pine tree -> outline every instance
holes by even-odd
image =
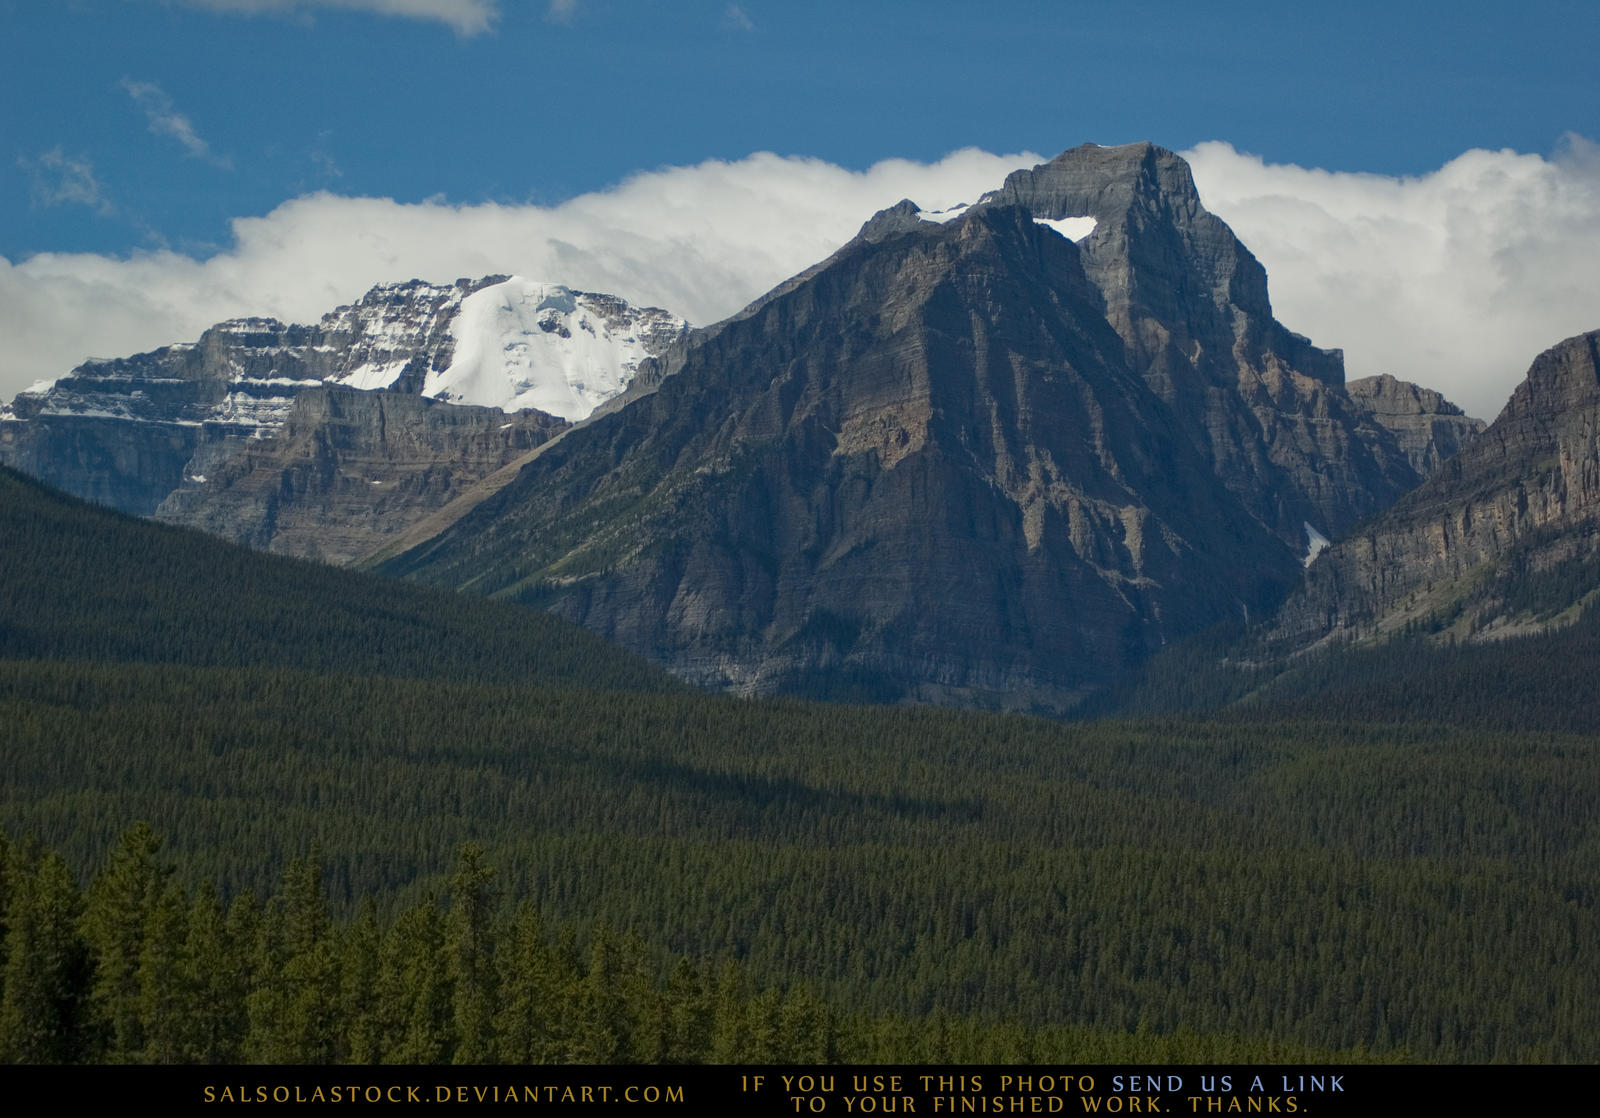
[[[185,995],[184,1012],[185,1020],[183,1060],[195,1064],[237,1063],[246,1026],[246,976],[241,953],[228,929],[216,886],[209,880],[203,881],[189,910],[179,973]]]
[[[382,1060],[387,1063],[438,1064],[447,1058],[452,1037],[452,1016],[448,982],[443,972],[441,916],[437,897],[431,897],[401,915],[385,937],[381,948],[379,978],[379,1018],[383,1025],[384,1042]]]
[[[111,1063],[140,1061],[145,1054],[139,972],[145,934],[154,908],[173,869],[157,861],[162,841],[146,822],[139,821],[119,838],[104,868],[91,883],[83,918],[83,933],[96,961],[91,1003],[96,1023],[104,1035],[104,1061]]]
[[[732,961],[725,961],[719,973],[715,986],[711,1032],[711,1062],[721,1064],[748,1062],[746,1002],[738,969]]]
[[[686,957],[680,957],[668,977],[666,992],[667,1017],[665,1043],[665,1061],[676,1063],[703,1063],[709,1059],[711,1047],[711,1003],[701,971]]]
[[[449,880],[450,908],[446,921],[444,950],[451,990],[456,1045],[451,1062],[458,1064],[488,1063],[494,1058],[493,1035],[496,994],[491,924],[494,896],[489,884],[494,872],[483,863],[483,849],[473,843],[461,847],[457,868]]]
[[[596,927],[590,952],[588,968],[578,988],[577,1019],[568,1060],[578,1063],[615,1063],[627,1051],[628,1037],[625,1003],[620,983],[618,949],[613,934],[605,924]]]
[[[180,888],[170,882],[152,906],[145,926],[137,976],[139,987],[139,1024],[145,1047],[139,1058],[144,1062],[166,1064],[181,1062],[186,1056],[185,1032],[191,1025],[195,1001],[187,987],[182,958],[187,930],[187,904]]]
[[[517,909],[496,959],[500,991],[500,1009],[495,1018],[498,1058],[509,1063],[551,1063],[561,1061],[567,1049],[566,1018],[561,1011],[563,994],[577,979],[557,951],[545,942],[542,922],[536,908],[524,901]]]
[[[0,1063],[70,1063],[89,1057],[82,1019],[89,978],[88,954],[79,932],[82,900],[63,859],[54,852],[45,853],[34,838],[12,851],[7,872],[9,900],[6,916],[4,987],[0,994]]]
[[[342,1062],[357,1064],[375,1064],[382,1055],[382,1026],[379,1013],[379,978],[381,937],[373,898],[369,895],[363,897],[355,918],[342,937],[340,956],[340,1019],[345,1040],[338,1055]]]
[[[335,1044],[338,985],[337,964],[326,898],[322,886],[322,864],[316,847],[306,858],[291,861],[281,889],[284,916],[283,965],[284,995],[279,1040],[289,1063],[325,1064],[332,1060]]]

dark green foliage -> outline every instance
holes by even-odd
[[[89,957],[77,928],[83,904],[65,862],[55,851],[45,851],[35,838],[10,849],[7,869],[8,897],[4,951],[3,989],[0,993],[0,1063],[65,1063],[80,1059],[91,1050],[93,1030],[85,1022],[84,1004],[88,993]]]
[[[369,1038],[293,1058],[455,1059],[455,1045],[482,1048],[484,976],[550,975],[549,983],[511,991],[488,1011],[499,1059],[652,1059],[666,1049],[748,1059],[753,1045],[807,1045],[809,1007],[768,995],[805,986],[828,1004],[919,1022],[936,1009],[968,1020],[1012,1019],[1032,1037],[1047,1027],[1277,1037],[1282,1044],[1411,1052],[1429,1059],[1585,1059],[1600,1037],[1600,977],[1590,959],[1600,933],[1600,757],[1593,739],[1444,727],[1253,721],[1073,724],[915,708],[854,708],[678,695],[597,694],[217,669],[13,665],[0,678],[2,819],[64,843],[75,865],[91,864],[84,819],[151,818],[192,875],[259,889],[311,839],[331,854],[322,876],[340,920],[370,893],[382,919],[404,911],[377,951],[377,988],[409,991],[373,1015]],[[676,958],[739,960],[737,991],[696,967],[678,977],[684,998],[709,1007],[709,1023],[638,993],[638,951],[596,940],[593,921],[648,932],[645,974],[664,982]],[[255,971],[289,982],[289,904],[270,905]],[[479,903],[489,883],[509,900],[533,903],[552,924],[544,931],[528,909],[486,949]],[[312,979],[351,948],[309,934],[303,986],[344,996],[342,983]],[[497,867],[493,879],[467,861],[450,877],[455,849],[479,842]],[[570,948],[545,937],[576,928]],[[575,991],[565,1011],[551,989]]]
[[[143,821],[120,837],[107,864],[91,883],[84,920],[84,938],[97,959],[91,997],[91,1009],[103,1033],[108,1062],[140,1062],[147,1054],[142,1022],[148,1017],[145,1002],[161,995],[148,987],[158,979],[140,973],[152,932],[162,939],[159,948],[165,957],[152,965],[163,968],[159,982],[169,982],[174,946],[167,937],[175,931],[158,913],[172,868],[157,860],[162,839]]]
[[[0,467],[0,659],[63,659],[229,666],[269,665],[325,672],[504,682],[535,681],[579,687],[669,689],[677,687],[663,672],[566,622],[516,605],[439,592],[308,562],[264,555],[196,533],[135,520],[67,497]]]
[[[739,966],[725,961],[710,999],[702,967],[682,959],[665,978],[643,938],[595,925],[585,966],[571,965],[572,939],[548,942],[533,911],[525,905],[510,913],[487,893],[456,907],[491,872],[470,845],[461,851],[448,909],[431,897],[383,929],[370,902],[343,929],[326,923],[306,886],[317,878],[317,858],[296,859],[258,922],[239,912],[225,926],[214,890],[203,886],[192,902],[170,884],[154,901],[139,961],[143,995],[131,1013],[146,1046],[134,1055],[152,1062],[338,1062],[437,1063],[497,1052],[503,1061],[702,1062],[708,1057],[769,1063],[890,1062],[926,1053],[927,1022],[864,1013],[840,1014],[804,985],[753,987]],[[13,930],[5,996],[0,999],[0,1051],[6,1062],[100,1062],[114,1055],[106,1031],[79,1012],[89,971],[102,963],[76,921],[80,899],[63,860],[34,841],[23,846],[11,868],[20,887],[10,913]],[[1160,1038],[1090,1029],[1027,1028],[938,1014],[935,1033],[943,1058],[968,1061],[995,1054],[1022,1059],[1062,1059],[1089,1051],[1128,1058],[1359,1059],[1366,1055],[1194,1034],[1188,1028]],[[325,976],[345,1012],[308,1016],[294,982],[282,986],[271,968],[259,965],[242,984],[233,968],[202,975],[213,948],[254,927],[258,950],[295,960],[333,936],[340,943]],[[472,995],[482,999],[482,1014],[461,1013],[461,929],[479,916],[483,955],[510,965],[482,970]]]
[[[450,904],[446,925],[445,954],[446,972],[452,987],[453,1026],[457,1040],[451,1057],[454,1063],[475,1065],[493,1060],[492,1022],[495,1006],[494,947],[490,927],[495,901],[491,870],[484,864],[482,847],[470,843],[462,848],[456,869],[448,881]]]
[[[189,910],[187,932],[179,974],[183,997],[183,1045],[176,1059],[181,1062],[206,1063],[237,1062],[247,1023],[244,1007],[248,988],[246,972],[240,957],[242,947],[230,932],[217,889],[209,880],[202,883]]]

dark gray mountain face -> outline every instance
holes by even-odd
[[[1440,466],[1425,483],[1359,532],[1323,553],[1308,570],[1305,588],[1286,602],[1273,628],[1273,640],[1292,650],[1330,637],[1365,638],[1394,631],[1411,622],[1446,618],[1460,637],[1492,637],[1549,623],[1521,617],[1504,595],[1507,574],[1521,581],[1600,559],[1600,335],[1600,331],[1569,338],[1538,357],[1496,421]],[[1564,596],[1555,606],[1577,603],[1594,586],[1557,587]]]
[[[1335,538],[1418,482],[1394,434],[1352,404],[1342,385],[1342,362],[1272,320],[1263,270],[1221,221],[1203,210],[1183,160],[1152,145],[1077,149],[1026,173],[946,224],[923,220],[909,202],[878,215],[843,250],[716,327],[696,332],[640,371],[629,402],[552,442],[507,485],[434,539],[390,561],[384,569],[435,583],[530,600],[662,662],[687,680],[744,693],[792,692],[1062,709],[1174,638],[1232,616],[1261,617],[1298,579],[1310,524]],[[1038,220],[1092,216],[1095,230],[1078,245]]]
[[[1143,144],[1112,148],[1082,146],[1030,171],[1015,172],[989,201],[1024,205],[1035,217],[1054,219],[1085,215],[1098,219],[1094,232],[1081,243],[1084,270],[1104,298],[1104,316],[1124,341],[1126,363],[1172,411],[1188,438],[1247,510],[1292,547],[1305,548],[1307,522],[1333,538],[1396,499],[1421,479],[1390,439],[1344,394],[1342,353],[1317,348],[1272,318],[1265,271],[1224,222],[1202,208],[1187,163],[1161,148]]]

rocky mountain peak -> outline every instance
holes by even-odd
[[[1149,142],[1109,147],[1087,144],[1068,150],[1047,163],[1012,173],[1001,188],[983,197],[982,205],[1021,205],[1039,219],[1095,218],[1095,232],[1083,242],[1086,269],[1107,297],[1107,315],[1141,363],[1148,367],[1153,385],[1175,399],[1181,385],[1164,386],[1187,365],[1204,380],[1231,379],[1235,356],[1252,364],[1275,352],[1302,374],[1331,385],[1343,383],[1342,353],[1318,348],[1273,321],[1265,270],[1225,223],[1203,207],[1188,164],[1176,154]],[[1204,293],[1205,300],[1188,299],[1190,293]]]
[[[1111,224],[1137,208],[1192,220],[1202,211],[1190,168],[1181,157],[1149,141],[1110,147],[1087,143],[1067,150],[1045,164],[1011,173],[1000,188],[983,196],[981,201],[1023,205],[1039,217],[1056,219],[1086,215]]]
[[[1465,443],[1487,426],[1482,420],[1466,416],[1460,408],[1435,391],[1385,374],[1350,381],[1346,387],[1351,402],[1358,410],[1393,434],[1414,469],[1423,477],[1429,476],[1447,459],[1455,455]]]
[[[1518,384],[1498,421],[1539,421],[1554,422],[1573,410],[1593,407],[1600,398],[1600,330],[1570,338],[1539,355],[1532,364],[1525,379]]]
[[[903,199],[896,204],[880,211],[863,224],[854,241],[875,243],[893,235],[916,230],[922,223],[920,207],[909,199]]]

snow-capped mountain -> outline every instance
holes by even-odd
[[[580,421],[602,402],[622,392],[643,360],[660,352],[686,332],[687,322],[658,308],[638,308],[619,298],[516,277],[497,276],[445,285],[415,281],[375,286],[356,303],[334,309],[314,325],[286,324],[272,318],[242,318],[220,323],[193,341],[130,357],[87,361],[65,376],[33,385],[0,410],[0,462],[25,470],[67,491],[145,516],[182,484],[204,479],[211,465],[230,456],[241,440],[260,440],[282,429],[302,392],[323,386],[394,391],[448,402],[514,411],[532,407],[566,421]]]

